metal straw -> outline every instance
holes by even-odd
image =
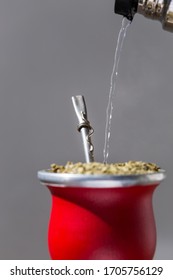
[[[91,135],[92,135],[94,131],[90,124],[90,123],[87,118],[87,112],[86,105],[85,101],[84,96],[79,95],[77,96],[73,96],[72,98],[72,102],[79,122],[78,128],[77,128],[80,133],[81,131],[83,143],[85,155],[85,159],[88,164],[88,162],[92,162],[94,161],[94,157],[93,153],[94,151],[94,147],[91,141]]]

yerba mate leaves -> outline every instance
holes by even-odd
[[[130,162],[118,163],[106,164],[97,162],[85,163],[78,162],[78,163],[67,162],[65,166],[54,164],[51,165],[51,167],[50,171],[55,173],[59,173],[80,174],[85,174],[92,175],[96,174],[119,175],[124,175],[143,174],[159,172],[160,171],[160,167],[153,163],[148,163],[140,161],[128,161]]]

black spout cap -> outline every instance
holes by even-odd
[[[132,21],[134,16],[137,11],[138,4],[138,0],[115,0],[115,6],[114,10],[116,14],[118,14],[122,15],[128,19],[128,20]]]

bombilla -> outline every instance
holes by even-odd
[[[115,0],[115,13],[122,15],[132,21],[135,14],[138,13],[143,15],[148,18],[160,21],[162,24],[163,29],[168,31],[173,32],[173,0]]]
[[[82,136],[83,144],[85,155],[85,159],[87,163],[92,162],[94,162],[94,156],[93,151],[94,153],[94,147],[91,140],[91,135],[92,135],[94,131],[89,122],[87,116],[87,110],[85,101],[84,96],[80,95],[76,96],[72,96],[72,101],[79,123],[78,127],[78,131],[81,132]]]

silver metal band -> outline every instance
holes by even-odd
[[[166,176],[164,169],[160,172],[156,173],[151,173],[139,175],[98,175],[76,174],[69,174],[53,173],[48,170],[43,170],[38,172],[38,178],[42,184],[57,187],[77,187],[100,188],[111,188],[124,187],[141,186],[145,186],[143,187],[150,185],[159,184]]]

